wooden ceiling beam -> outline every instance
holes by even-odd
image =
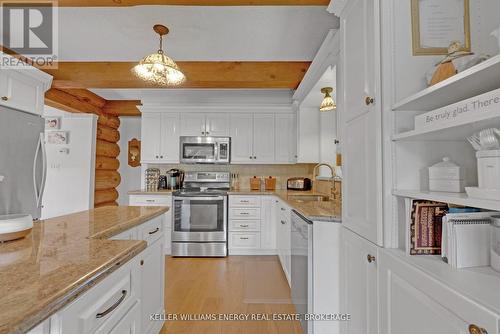
[[[181,88],[271,88],[295,89],[303,78],[311,62],[204,62],[177,62],[181,69],[186,75],[187,79],[185,83],[176,87]],[[46,69],[45,71],[54,76],[54,87],[67,88],[159,88],[136,77],[130,70],[137,64],[133,62],[60,62],[57,69]]]
[[[118,116],[141,116],[141,113],[137,106],[142,104],[140,100],[108,100],[102,110],[104,113],[113,115]]]
[[[58,0],[58,7],[121,7],[145,5],[165,5],[188,6],[327,6],[331,0]]]

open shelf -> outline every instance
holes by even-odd
[[[392,109],[396,111],[429,111],[441,107],[500,88],[500,55],[497,55],[484,62],[457,74],[439,83],[425,89],[394,104]]]
[[[466,137],[469,136],[475,132],[485,128],[500,127],[500,110],[494,110],[496,111],[480,114],[472,121],[469,119],[464,119],[434,126],[429,126],[427,127],[400,133],[393,136],[393,141],[399,141],[422,140],[428,141],[437,140],[466,140]]]
[[[480,301],[481,304],[496,312],[500,312],[500,289],[497,288],[500,286],[500,272],[495,271],[490,267],[477,267],[471,268],[455,269],[442,261],[440,256],[427,255],[417,256],[406,255],[405,251],[398,249],[383,249],[383,252],[398,258],[411,265],[417,267],[446,286],[467,296],[472,300]]]
[[[500,211],[500,201],[471,198],[465,193],[458,193],[436,192],[416,190],[393,190],[393,195],[403,197],[426,200],[443,202],[446,203],[466,206],[485,209],[489,210]]]

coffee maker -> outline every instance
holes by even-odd
[[[182,188],[184,180],[185,172],[179,169],[171,169],[166,172],[165,190],[166,189],[173,190],[177,190]]]

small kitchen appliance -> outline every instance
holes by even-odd
[[[230,188],[230,172],[195,172],[186,172],[183,188],[173,193],[172,256],[183,257],[227,257],[227,205],[228,199],[227,192]]]
[[[311,190],[312,186],[312,184],[311,179],[302,177],[295,177],[293,178],[289,178],[287,181],[287,189],[292,190],[304,191]]]
[[[180,136],[180,162],[186,164],[230,164],[230,144],[231,140],[230,137],[224,137]]]
[[[179,169],[171,169],[167,171],[166,176],[166,189],[175,190],[181,189],[183,185],[185,175],[184,171],[183,171]]]

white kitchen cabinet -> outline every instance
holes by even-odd
[[[179,163],[179,113],[161,113],[143,112],[141,124],[141,163]]]
[[[109,334],[135,334],[140,332],[140,304],[141,303],[137,302],[127,313],[124,317],[122,321],[121,321],[114,327],[109,332]],[[104,332],[108,334],[108,331]]]
[[[253,161],[253,114],[249,113],[243,113],[239,114],[231,114],[230,119],[231,152],[231,163],[249,163]]]
[[[181,116],[181,125],[180,136],[218,136],[225,137],[229,136],[229,113],[183,113]]]
[[[206,123],[205,127],[206,135],[213,136],[226,137],[230,135],[229,118],[229,113],[210,113],[206,115]]]
[[[164,254],[171,254],[171,240],[172,218],[173,207],[172,196],[169,192],[165,194],[133,194],[129,195],[129,205],[134,206],[167,206],[171,208],[167,212],[163,214],[163,218],[162,220],[163,224],[164,246]],[[130,233],[129,230],[122,233]]]
[[[380,42],[379,0],[349,0],[342,14],[341,21],[342,80],[343,94],[340,107],[343,169],[343,180],[342,184],[344,197],[343,204],[343,225],[378,245],[383,246],[382,209],[382,123],[380,96]]]
[[[50,87],[52,80],[52,76],[35,68],[28,68],[24,67],[20,70],[10,69],[0,69],[0,105],[42,116],[44,107],[44,94]],[[9,57],[3,54],[2,57]]]
[[[204,113],[182,113],[180,117],[180,136],[204,136],[206,131],[205,128],[205,117],[206,117]]]
[[[284,163],[291,163],[296,162],[297,158],[296,145],[297,147],[297,138],[296,134],[297,132],[295,118],[295,114],[276,114],[275,121],[275,162]]]
[[[141,162],[151,162],[158,161],[160,158],[161,143],[162,125],[161,119],[162,113],[142,113],[141,122]]]
[[[274,196],[269,196],[255,195],[251,196],[245,195],[229,195],[229,221],[228,225],[229,233],[228,232],[229,240],[228,246],[230,255],[276,255],[276,231],[274,219]]]
[[[474,325],[485,330],[484,333],[498,333],[498,326],[500,315],[493,313],[482,306],[450,289],[446,282],[440,282],[396,256],[390,254],[391,251],[381,250],[378,255],[379,285],[380,333],[389,334],[403,333],[408,334],[433,333],[446,334],[460,334],[469,333],[469,326]]]
[[[377,279],[377,269],[378,247],[365,239],[343,227],[341,233],[340,266],[341,270],[340,281],[341,312],[353,315],[350,321],[341,322],[341,333],[346,334],[374,334],[378,333]],[[408,333],[405,331],[398,333]]]
[[[253,161],[259,163],[270,163],[274,162],[275,158],[275,118],[274,114],[254,114],[253,137]]]
[[[163,239],[158,239],[139,255],[141,269],[140,273],[141,285],[141,300],[145,301],[141,307],[141,329],[140,333],[150,334],[157,333],[164,323],[157,321],[150,321],[150,315],[155,314],[162,314],[164,311],[164,290],[165,258],[163,254]]]
[[[290,286],[291,280],[291,208],[287,204],[280,200],[277,200],[275,209],[275,213],[277,229],[277,246],[278,256],[283,270],[289,284]]]

